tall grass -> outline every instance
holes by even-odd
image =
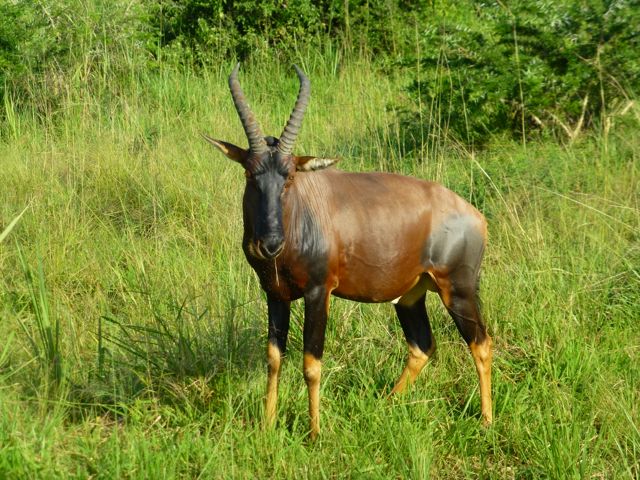
[[[391,306],[332,301],[322,384],[322,436],[316,444],[307,443],[306,389],[301,375],[302,305],[294,305],[290,347],[282,376],[277,428],[264,431],[261,422],[265,378],[266,306],[256,278],[240,252],[242,172],[199,140],[199,131],[242,145],[246,144],[225,84],[232,60],[197,73],[160,64],[157,70],[118,69],[86,77],[88,87],[70,82],[50,117],[16,109],[8,102],[0,147],[3,183],[0,193],[0,230],[13,229],[0,248],[0,335],[7,340],[0,351],[0,476],[55,478],[359,477],[637,478],[640,455],[640,361],[640,206],[638,176],[637,110],[632,110],[607,132],[607,150],[598,136],[585,136],[567,149],[554,143],[498,144],[475,156],[432,136],[421,150],[405,134],[394,111],[413,72],[399,69],[391,76],[379,73],[368,59],[344,58],[341,51],[301,51],[299,62],[312,78],[312,98],[296,148],[300,153],[341,156],[343,169],[396,171],[442,182],[476,204],[490,220],[490,238],[482,278],[483,310],[496,345],[494,379],[495,425],[487,430],[480,427],[477,382],[471,359],[451,320],[434,296],[427,301],[439,352],[407,395],[390,402],[384,398],[404,364],[405,345]],[[265,58],[243,66],[240,78],[264,131],[278,135],[294,102],[298,84],[290,68]],[[50,395],[41,395],[42,365],[61,363],[65,387]],[[12,222],[28,204],[29,212]]]

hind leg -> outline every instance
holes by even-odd
[[[415,381],[417,376],[435,351],[435,343],[432,334],[426,309],[425,300],[426,295],[424,293],[412,304],[406,305],[401,298],[398,304],[394,305],[408,345],[409,353],[406,365],[391,393],[391,394],[403,392],[407,386]]]
[[[454,321],[460,333],[469,347],[475,364],[480,384],[481,410],[485,426],[491,424],[492,420],[491,379],[492,341],[481,318],[477,293],[477,274],[462,269],[451,274],[435,277],[440,288],[439,293],[443,302]]]

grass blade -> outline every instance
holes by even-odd
[[[9,224],[0,234],[0,244],[6,238],[16,225],[20,219],[29,207],[30,206],[26,206],[20,214],[13,219]]]

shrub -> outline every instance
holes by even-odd
[[[640,87],[640,65],[637,54],[640,49],[640,9],[637,1],[609,1],[591,0],[583,2],[562,1],[558,2],[517,0],[506,6],[501,2],[442,2],[433,9],[432,18],[421,31],[422,57],[407,60],[420,63],[421,73],[408,90],[421,110],[408,117],[415,124],[416,113],[432,125],[426,125],[430,130],[439,129],[468,144],[481,145],[494,133],[509,132],[518,137],[530,136],[544,129],[572,136],[582,127],[594,124],[613,100],[628,97]]]

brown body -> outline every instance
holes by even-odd
[[[320,260],[327,266],[323,285],[335,296],[361,302],[390,302],[400,298],[411,290],[426,273],[432,290],[436,290],[438,273],[451,268],[439,258],[430,258],[429,243],[432,232],[444,229],[448,222],[452,224],[466,222],[469,229],[466,234],[476,235],[475,241],[486,238],[486,223],[483,217],[475,208],[441,185],[404,176],[384,173],[350,173],[331,168],[312,172],[298,173],[295,181],[283,196],[282,202],[285,237],[284,249],[275,260],[257,258],[252,253],[251,240],[253,236],[251,202],[246,202],[244,249],[248,260],[259,275],[262,287],[270,295],[280,300],[291,301],[302,297],[310,282],[309,264]],[[313,215],[324,249],[317,246],[310,252],[299,226],[305,215]],[[475,257],[467,267],[477,273],[480,257]],[[477,248],[482,249],[483,242]]]
[[[266,414],[268,424],[275,422],[278,379],[289,328],[290,302],[300,298],[305,300],[303,373],[309,389],[310,433],[314,438],[319,431],[319,385],[330,294],[361,302],[393,302],[409,348],[407,364],[391,393],[400,392],[415,379],[435,349],[425,305],[426,290],[438,293],[471,351],[479,378],[482,416],[486,424],[491,423],[491,340],[481,319],[477,295],[478,274],[486,241],[487,227],[485,219],[474,207],[441,185],[404,176],[382,173],[347,173],[330,167],[336,160],[293,156],[291,152],[309,95],[309,80],[296,68],[302,85],[296,106],[281,138],[263,137],[247,105],[236,78],[238,66],[230,77],[231,92],[250,144],[249,150],[204,136],[228,157],[244,165],[247,181],[243,201],[244,231],[243,248],[249,262],[258,275],[268,301],[269,330]]]

